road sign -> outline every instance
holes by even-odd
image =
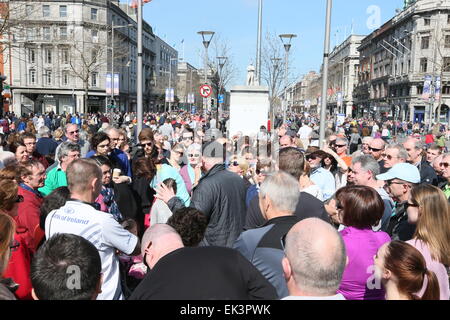
[[[218,103],[224,103],[224,94],[223,96],[222,94],[218,96]]]
[[[212,90],[211,86],[210,86],[206,84],[203,84],[205,85],[200,86],[200,95],[205,98],[207,98],[211,95],[212,91]]]

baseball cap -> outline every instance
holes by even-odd
[[[411,164],[407,163],[398,163],[391,168],[388,172],[376,176],[377,179],[385,181],[395,179],[399,179],[407,182],[414,183],[420,183],[421,180],[420,175],[418,168]]]

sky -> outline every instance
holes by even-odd
[[[144,18],[153,28],[154,33],[178,50],[179,56],[197,68],[203,68],[201,56],[204,49],[201,38],[196,32],[203,30],[210,30],[216,32],[220,39],[227,42],[236,67],[237,73],[229,86],[245,84],[247,66],[251,63],[255,64],[256,60],[257,27],[258,19],[258,0],[154,0],[144,5]],[[293,33],[299,36],[292,41],[290,64],[290,69],[294,78],[299,78],[310,71],[319,71],[323,58],[326,8],[326,0],[263,0],[263,38],[269,32],[276,35],[287,33]],[[367,35],[393,17],[397,8],[402,9],[404,0],[334,0],[332,14],[331,41],[330,51],[350,34],[353,26],[353,34]],[[184,39],[184,50],[182,43]]]

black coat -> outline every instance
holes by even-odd
[[[269,300],[277,300],[277,294],[275,289],[261,273],[244,257],[237,250],[219,247],[198,247],[192,248],[184,247],[176,250],[162,257],[150,271],[131,295],[130,300],[254,300],[258,299]]]
[[[428,163],[425,158],[424,156],[423,159],[421,163],[420,163],[418,167],[420,174],[421,179],[421,183],[432,184],[430,185],[438,186],[438,179],[437,175],[435,171]]]
[[[197,186],[193,189],[193,193],[191,201],[191,207],[194,207],[203,213],[208,218],[208,225],[201,245],[205,245],[231,247],[240,234],[244,226],[246,209],[245,201],[246,193],[246,188],[242,178],[235,174],[226,170],[224,164],[218,164],[209,170],[200,180]]]
[[[300,197],[295,210],[295,215],[301,220],[314,217],[319,218],[330,223],[328,215],[324,206],[323,202],[319,200],[313,196],[305,192],[301,192]],[[247,230],[261,227],[267,222],[264,218],[260,209],[259,204],[259,197],[255,196],[251,201],[247,211],[246,217],[245,230]]]

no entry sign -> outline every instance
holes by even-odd
[[[201,86],[200,87],[200,95],[205,98],[207,98],[211,95],[212,91],[212,90],[211,86],[210,86],[206,84]]]

